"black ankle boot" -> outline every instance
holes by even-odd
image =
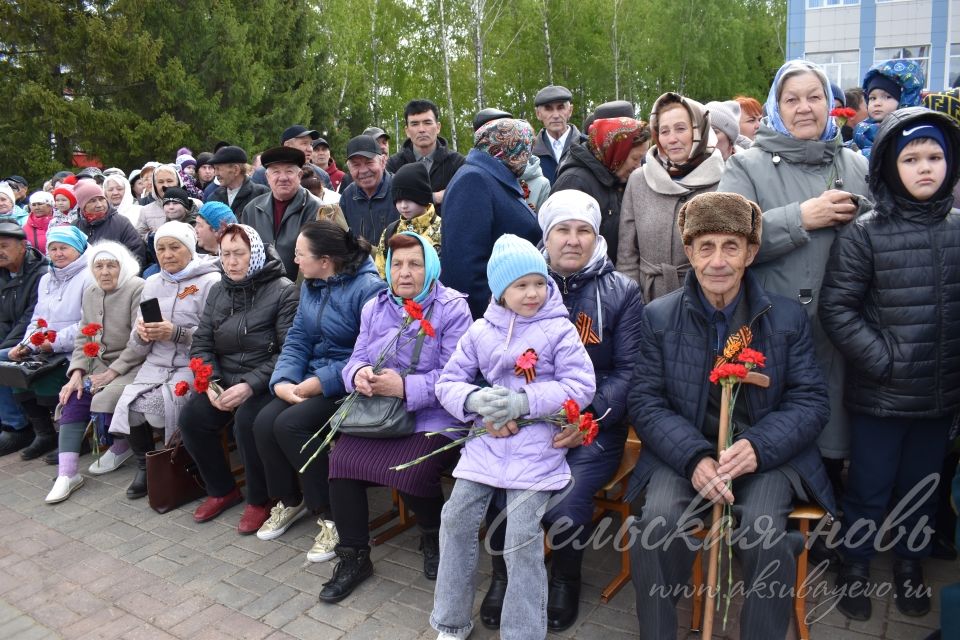
[[[481,623],[488,629],[495,630],[499,629],[501,617],[508,581],[505,561],[501,552],[491,556],[492,564],[492,575],[490,585],[480,607],[480,615]]]
[[[34,438],[34,433],[32,427],[28,425],[20,429],[13,429],[9,427],[3,426],[0,432],[0,456],[4,456],[21,450],[32,442]]]
[[[354,589],[373,574],[373,567],[369,557],[370,552],[369,548],[353,548],[337,545],[335,552],[339,560],[334,569],[332,579],[325,583],[319,595],[319,600],[324,602],[333,603],[339,602],[351,594]]]
[[[439,538],[439,530],[422,530],[420,549],[423,555],[423,572],[425,577],[429,580],[436,580],[440,561]]]
[[[573,548],[572,543],[555,548],[553,554],[547,604],[547,617],[548,629],[552,631],[562,631],[571,627],[577,621],[579,610],[579,600],[581,584],[580,572],[582,561],[583,551]]]
[[[872,603],[865,590],[869,587],[869,566],[863,563],[855,562],[847,562],[841,567],[836,584],[836,590],[841,595],[836,607],[839,611],[852,620],[863,621],[869,620],[872,614]]]
[[[898,609],[903,615],[914,617],[922,617],[930,611],[930,590],[924,583],[921,561],[917,559],[907,559],[899,558],[894,561],[893,569],[895,589],[895,602]]]
[[[49,410],[45,407],[38,405],[35,411],[28,418],[33,428],[35,435],[32,443],[20,451],[20,457],[24,460],[33,460],[56,448],[58,444],[58,438]]]
[[[145,497],[147,492],[146,454],[154,449],[152,428],[148,425],[141,425],[135,426],[131,425],[130,429],[129,442],[137,461],[137,467],[133,480],[125,492],[128,499],[139,499]]]

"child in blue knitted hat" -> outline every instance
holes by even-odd
[[[866,158],[870,156],[872,146],[880,125],[887,116],[897,109],[921,105],[921,92],[925,83],[924,73],[919,64],[913,60],[895,59],[881,62],[873,66],[864,77],[863,82],[864,95],[867,101],[868,118],[858,124],[854,132],[854,142]]]
[[[544,565],[541,520],[551,493],[568,485],[571,477],[564,449],[553,446],[558,427],[545,421],[517,427],[516,419],[544,417],[560,412],[565,401],[571,398],[584,408],[592,401],[596,386],[593,366],[555,286],[540,252],[528,241],[508,233],[495,242],[486,270],[493,297],[484,315],[466,331],[436,384],[436,394],[444,408],[459,420],[485,425],[487,433],[466,443],[454,472],[457,482],[443,510],[440,537],[440,559],[431,624],[443,639],[464,639],[471,631],[478,553],[478,533],[495,490],[506,490],[507,516],[504,552],[509,580],[499,629],[503,639],[546,637],[547,574]],[[492,386],[483,388],[474,383],[479,374]]]

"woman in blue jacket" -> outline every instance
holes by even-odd
[[[306,442],[329,418],[337,408],[336,401],[346,393],[340,374],[351,354],[359,333],[361,308],[386,285],[375,268],[369,243],[329,221],[318,221],[303,225],[296,242],[295,259],[305,280],[301,288],[299,306],[269,383],[274,399],[261,410],[253,424],[257,448],[264,465],[269,496],[278,501],[270,516],[257,533],[258,538],[269,541],[282,535],[293,522],[309,512],[320,515],[320,531],[316,545],[332,553],[336,540],[336,532],[329,513],[327,453],[320,454],[297,479],[298,472],[313,453],[313,449],[301,450]],[[327,555],[310,550],[313,557]]]

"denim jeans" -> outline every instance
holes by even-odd
[[[18,430],[22,429],[27,426],[28,422],[20,406],[14,398],[14,394],[11,388],[4,386],[0,386],[0,424],[13,429]],[[0,350],[0,361],[9,361],[9,348]]]
[[[438,631],[465,637],[471,631],[479,550],[478,533],[496,488],[459,478],[443,509],[440,533],[440,564],[435,590],[434,608],[430,620],[432,627]],[[507,566],[508,584],[501,616],[500,637],[504,640],[542,640],[546,635],[547,576],[543,556],[543,532],[540,525],[551,492],[527,490],[507,490],[507,522],[504,558]]]

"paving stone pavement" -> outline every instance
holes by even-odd
[[[375,576],[359,587],[351,597],[336,606],[317,602],[320,585],[331,576],[332,563],[309,564],[304,557],[317,531],[315,523],[303,518],[281,538],[270,542],[237,535],[235,528],[242,508],[235,507],[211,523],[195,524],[191,516],[195,503],[162,516],[151,511],[144,500],[128,501],[123,494],[133,475],[129,466],[107,476],[87,476],[85,485],[66,502],[51,506],[42,501],[52,485],[55,468],[38,461],[23,462],[15,455],[0,458],[0,576],[0,639],[193,639],[432,640],[437,636],[428,626],[434,584],[423,577],[415,529],[373,549]],[[629,584],[608,604],[600,605],[599,592],[618,569],[619,558],[609,547],[586,554],[580,619],[572,629],[550,638],[616,640],[637,637],[633,587]],[[873,620],[851,624],[835,610],[825,614],[812,628],[811,638],[837,640],[922,640],[938,624],[939,600],[935,595],[933,613],[922,619],[900,616],[888,595],[875,599]],[[930,561],[926,570],[935,588],[957,579],[956,564]],[[699,636],[688,630],[690,603],[681,601],[679,639]],[[373,514],[389,505],[389,492],[377,488],[370,493]],[[476,602],[477,609],[488,575],[489,561],[484,557]],[[889,558],[879,559],[876,574],[890,579]],[[481,640],[498,637],[478,624],[472,639]],[[723,637],[738,638],[736,622],[731,622]],[[739,602],[732,604],[731,621],[739,614]],[[82,470],[92,461],[88,455],[80,460]]]

